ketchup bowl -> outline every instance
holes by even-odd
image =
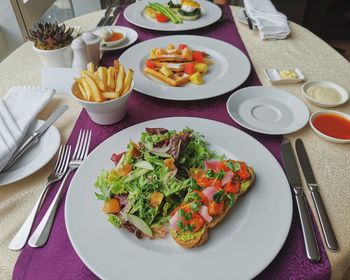
[[[332,110],[322,110],[312,114],[309,120],[310,125],[313,130],[317,135],[326,140],[331,142],[340,143],[350,143],[350,115],[340,112]]]

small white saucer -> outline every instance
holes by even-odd
[[[51,126],[40,139],[39,143],[30,148],[13,166],[4,172],[0,174],[0,186],[1,186],[16,182],[22,179],[27,177],[37,171],[50,161],[56,153],[59,147],[61,139],[60,134],[57,128],[53,126]],[[34,132],[37,129],[45,122],[41,120],[34,120],[29,128],[27,133],[25,139],[28,139]]]
[[[309,111],[307,107],[300,99],[289,93],[272,87],[256,86],[252,86],[241,89],[232,94],[227,101],[227,110],[232,119],[244,127],[250,130],[265,134],[276,135],[288,134],[296,131],[304,127],[307,123],[309,119]]]

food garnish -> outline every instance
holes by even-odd
[[[108,216],[108,222],[119,228],[125,228],[140,238],[147,236],[151,238],[164,238],[169,230],[172,236],[177,243],[186,248],[196,247],[207,241],[208,229],[213,227],[222,220],[236,200],[238,196],[244,193],[252,184],[254,180],[254,171],[243,162],[232,160],[223,160],[210,149],[203,136],[189,128],[178,131],[161,128],[146,128],[146,132],[142,132],[140,141],[137,143],[130,141],[126,150],[112,155],[112,160],[116,166],[111,170],[107,171],[103,170],[96,180],[95,186],[98,190],[96,197],[104,202],[103,210]]]
[[[188,46],[184,44],[180,44],[177,48],[174,45],[170,44],[165,48],[156,48],[151,50],[149,57],[145,62],[144,73],[153,77],[171,86],[175,87],[184,85],[190,82],[197,85],[200,85],[204,83],[203,77],[209,70],[209,66],[212,62],[207,53],[197,50],[193,50]]]

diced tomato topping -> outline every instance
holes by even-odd
[[[240,187],[240,182],[238,181],[236,182],[231,182],[227,183],[224,187],[224,191],[227,193],[232,193],[234,194],[239,193]]]
[[[190,221],[186,222],[185,221],[185,225],[189,224],[194,227],[193,230],[193,232],[196,232],[200,230],[204,224],[204,220],[200,215],[196,213],[192,213],[192,217]]]
[[[194,53],[193,51],[193,59],[197,62],[202,62],[203,60],[203,53],[199,51],[195,51]]]
[[[242,179],[248,179],[250,176],[250,174],[248,170],[247,166],[244,162],[240,162],[240,170],[238,172],[239,177]]]
[[[184,49],[188,47],[186,44],[179,44],[178,49]]]
[[[155,63],[150,60],[147,60],[146,62],[146,66],[151,69],[157,68],[156,67],[156,65],[154,64]]]
[[[155,15],[157,21],[163,23],[169,21],[169,18],[161,13],[156,13],[156,17]]]
[[[217,203],[214,201],[210,201],[209,203],[208,210],[208,214],[211,216],[215,216],[219,215],[223,212],[224,208],[224,201],[219,202],[221,203]]]
[[[184,65],[184,72],[187,74],[191,75],[195,73],[196,72],[195,68],[195,64],[193,63],[188,63]]]
[[[219,169],[224,170],[222,171],[227,172],[231,171],[231,170],[228,166],[227,168],[226,161],[222,161],[221,163],[220,161],[219,168]]]
[[[198,177],[195,178],[198,185],[202,187],[208,187],[212,186],[217,188],[221,188],[221,181],[214,178]]]
[[[208,205],[208,201],[209,202],[207,197],[200,191],[196,190],[193,191],[196,192],[200,198],[201,199],[201,203],[205,205]]]

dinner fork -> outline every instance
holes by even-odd
[[[68,168],[69,158],[70,160],[71,146],[69,145],[61,145],[58,153],[58,157],[55,164],[54,168],[49,176],[48,175],[47,183],[40,195],[34,207],[20,229],[12,240],[9,245],[9,250],[19,250],[23,248],[26,243],[28,238],[36,216],[46,196],[48,188],[52,183],[62,179]]]
[[[91,130],[80,130],[77,142],[72,158],[69,163],[67,172],[54,199],[42,220],[30,238],[28,244],[34,248],[43,246],[47,241],[50,234],[55,215],[60,201],[61,194],[63,190],[66,181],[70,173],[80,167],[87,155],[88,155],[92,132]]]

